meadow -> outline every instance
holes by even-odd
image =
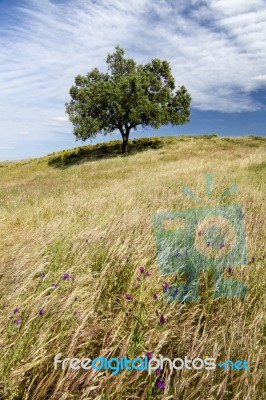
[[[266,138],[253,136],[225,137],[203,135],[195,136],[158,137],[130,141],[128,156],[120,155],[120,141],[88,146],[60,152],[36,159],[0,163],[0,227],[0,349],[1,353],[0,374],[0,400],[23,400],[85,400],[159,399],[170,400],[261,400],[265,398],[265,335],[266,331],[265,310],[266,252],[265,248]],[[164,276],[159,273],[151,215],[160,211],[168,211],[198,207],[193,199],[184,195],[182,188],[187,185],[199,196],[206,199],[204,176],[209,171],[215,175],[213,199],[209,204],[216,204],[216,198],[236,181],[239,190],[224,200],[222,204],[239,203],[244,209],[248,256],[248,263],[234,268],[231,272],[225,271],[225,278],[231,275],[248,285],[248,294],[242,298],[214,298],[212,294],[211,271],[205,271],[200,274],[200,297],[197,303],[166,302],[163,298],[165,287],[179,279],[176,275]],[[245,359],[250,362],[250,370],[181,370],[172,372],[168,369],[148,375],[146,371],[122,371],[113,376],[110,371],[54,369],[53,360],[56,353],[62,353],[64,357],[142,357],[147,353],[172,359],[176,357],[213,357],[218,360]]]

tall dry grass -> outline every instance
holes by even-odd
[[[265,225],[265,138],[202,138],[165,139],[162,147],[131,155],[77,163],[65,168],[48,167],[49,157],[21,162],[1,164],[0,173],[1,184],[0,197],[1,218],[0,241],[0,346],[1,353],[0,374],[0,398],[11,400],[79,399],[108,400],[132,399],[225,400],[259,400],[265,398]],[[218,195],[235,181],[241,189],[223,203],[242,203],[245,215],[249,265],[234,268],[234,276],[249,285],[249,293],[242,299],[214,299],[211,292],[209,271],[200,275],[200,299],[198,303],[164,302],[162,287],[164,283],[174,281],[175,277],[161,276],[158,270],[151,215],[156,212],[193,208],[198,204],[181,193],[184,184],[204,198],[204,176],[205,172],[213,172],[216,178],[214,194]],[[156,388],[156,374],[148,375],[146,371],[123,371],[113,376],[110,371],[54,370],[53,361],[55,354],[62,353],[64,357],[133,357],[144,356],[146,352],[171,358],[180,357],[214,357],[218,360],[229,359],[247,359],[250,363],[250,371],[217,369],[213,371],[180,370],[171,372],[166,367],[160,378],[166,382],[165,390]],[[141,265],[152,274],[139,281]],[[160,324],[158,313],[165,316],[166,324]],[[125,294],[130,294],[134,301],[125,301]],[[154,293],[158,294],[158,299],[153,298]],[[67,273],[69,278],[61,279]]]

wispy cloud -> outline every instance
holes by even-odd
[[[27,136],[26,132],[31,132],[31,138],[47,140],[61,132],[71,132],[71,125],[64,116],[65,102],[69,100],[69,89],[77,74],[84,74],[96,66],[100,69],[106,69],[106,54],[114,50],[115,45],[119,44],[126,49],[126,56],[135,58],[139,62],[146,62],[155,57],[170,60],[172,68],[177,84],[185,84],[192,95],[194,107],[200,110],[218,110],[228,112],[253,111],[261,108],[261,104],[251,96],[254,91],[265,85],[266,43],[266,3],[262,0],[254,0],[250,2],[243,0],[153,0],[135,0],[131,2],[124,0],[68,0],[59,3],[51,0],[25,0],[15,9],[10,9],[10,13],[16,13],[16,21],[9,15],[9,24],[0,24],[1,69],[0,73],[1,87],[0,111],[1,115],[1,134],[4,140],[7,131],[10,140],[15,140],[18,134]]]
[[[266,75],[258,75],[260,76],[256,76],[251,79],[257,80],[263,82],[265,82],[266,84]]]
[[[31,133],[28,131],[21,131],[20,130],[19,135],[28,135]]]

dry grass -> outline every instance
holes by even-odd
[[[264,398],[265,324],[265,199],[266,166],[265,161],[265,138],[213,138],[166,139],[162,148],[149,150],[126,157],[117,157],[74,164],[64,169],[48,167],[49,157],[28,161],[0,165],[1,186],[0,199],[1,216],[0,243],[0,348],[1,352],[0,379],[0,390],[3,399],[18,400],[72,399],[113,400],[128,399],[229,400],[256,400]],[[158,273],[151,215],[158,211],[168,211],[196,207],[195,202],[181,193],[183,185],[189,186],[198,194],[204,197],[204,173],[212,171],[216,176],[215,195],[219,194],[235,181],[241,189],[224,203],[241,203],[245,212],[249,260],[255,256],[255,261],[248,266],[235,268],[234,275],[248,284],[249,292],[243,299],[213,299],[209,285],[211,275],[205,271],[200,278],[200,301],[194,304],[168,303],[163,300],[162,287],[167,278]],[[247,359],[251,366],[251,371],[223,370],[206,371],[184,370],[171,372],[166,368],[161,377],[167,384],[164,390],[157,390],[155,374],[148,376],[146,371],[123,371],[114,376],[108,371],[69,371],[53,370],[54,355],[62,352],[64,357],[126,356],[133,358],[149,352],[171,358],[212,356],[218,359]],[[152,273],[142,284],[137,281],[140,265]],[[165,316],[167,322],[160,325],[156,310]],[[133,302],[124,301],[126,292],[133,296]],[[61,280],[64,273],[71,275],[73,279]],[[22,318],[21,325],[14,324],[14,319]],[[152,298],[153,292],[158,294],[158,300]],[[44,315],[38,315],[39,309],[44,309]],[[16,306],[20,311],[13,315]],[[60,286],[52,287],[57,281]]]

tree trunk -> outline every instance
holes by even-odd
[[[128,132],[124,134],[122,134],[123,143],[122,141],[122,153],[125,154],[127,153],[127,148],[128,142],[129,132]]]

